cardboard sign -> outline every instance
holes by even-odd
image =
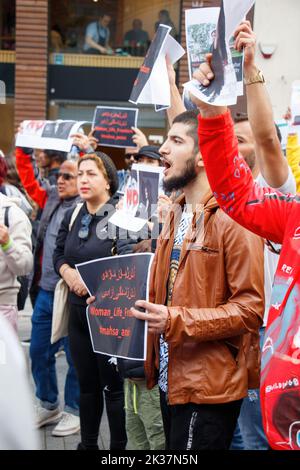
[[[58,120],[56,121],[23,121],[20,127],[21,129],[16,138],[16,146],[43,149],[54,150],[68,152],[71,150],[73,140],[70,136],[78,132],[81,127],[87,122],[85,121],[66,121]]]
[[[86,311],[90,334],[94,352],[116,357],[144,361],[146,357],[147,323],[134,318],[130,310],[137,300],[148,300],[148,281],[153,254],[145,253],[104,258],[76,265],[77,270],[90,294],[96,296],[96,301],[87,307]]]
[[[97,106],[94,116],[93,127],[95,130],[93,135],[99,140],[100,145],[104,146],[124,148],[127,147],[136,147],[132,139],[134,132],[131,127],[137,127],[138,109]]]

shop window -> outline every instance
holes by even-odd
[[[1,0],[0,3],[0,50],[6,50],[10,51],[15,50],[15,25],[16,21],[15,16],[16,9],[15,8],[15,1],[9,0]]]
[[[178,39],[180,26],[180,0],[140,0],[103,0],[99,1],[91,0],[50,0],[50,51],[57,53],[68,53],[102,55],[144,56],[159,22],[172,25],[172,35]]]

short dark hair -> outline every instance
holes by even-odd
[[[100,11],[99,16],[100,18],[104,18],[102,17],[106,16],[111,18],[111,14],[105,11]]]
[[[44,152],[51,160],[56,162],[61,165],[63,163],[67,160],[67,153],[62,151],[50,150],[45,150]]]
[[[194,139],[195,147],[199,148],[198,129],[198,117],[199,111],[193,110],[189,110],[191,111],[186,111],[176,116],[174,120],[173,119],[173,124],[179,123],[187,125],[189,128],[189,132],[188,130],[187,134]]]
[[[237,112],[233,117],[234,122],[237,123],[242,122],[249,121],[248,114],[244,112]]]
[[[168,10],[164,9],[160,10],[159,14],[161,15],[165,15],[169,17],[170,17],[170,14]]]

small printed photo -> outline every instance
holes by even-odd
[[[158,199],[159,195],[159,174],[140,171],[139,178],[139,201],[138,212],[140,217],[147,220],[152,216],[151,212],[157,206]]]
[[[197,70],[201,63],[205,61],[206,54],[212,52],[214,45],[216,37],[216,23],[204,23],[202,24],[192,24],[187,27],[187,34],[188,48],[190,59],[189,63],[190,65],[190,77]]]
[[[51,138],[67,140],[70,134],[71,130],[74,125],[74,121],[66,121],[62,122],[51,122],[46,124],[43,130],[42,135],[43,138]]]

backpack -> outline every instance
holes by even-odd
[[[17,279],[20,284],[20,289],[18,293],[17,300],[17,306],[18,310],[23,310],[25,306],[26,300],[28,295],[29,285],[29,280],[28,276],[24,275],[26,276],[17,276]],[[8,229],[9,227],[9,216],[8,218],[9,211],[9,207],[5,207],[4,218],[4,224]],[[2,192],[1,189],[0,187],[0,192]]]

